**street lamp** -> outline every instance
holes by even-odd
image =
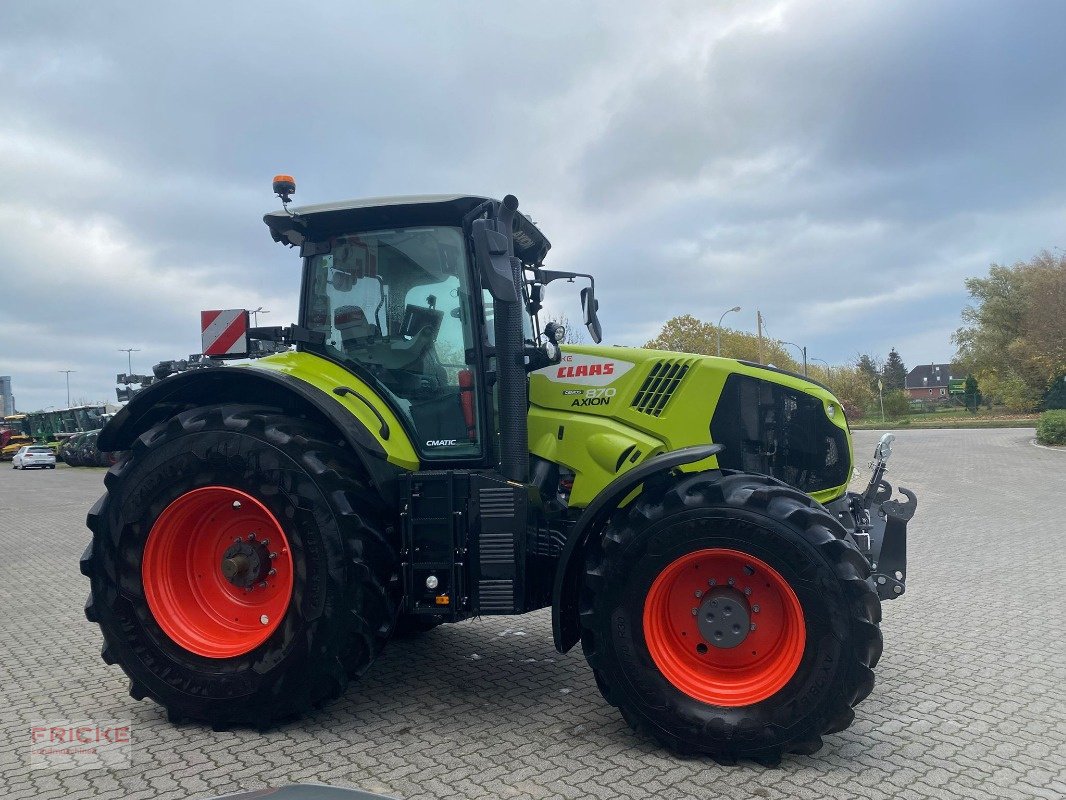
[[[827,378],[826,376],[827,383],[831,378],[831,367],[827,362],[822,359],[812,357],[810,360],[819,362],[825,365],[827,373]]]
[[[721,315],[717,328],[717,356],[721,358],[721,333],[722,321],[727,314],[741,311],[741,306],[736,306],[726,311]]]
[[[69,378],[69,374],[77,371],[73,370],[59,370],[58,372],[67,374],[66,375],[67,405],[68,410],[71,405],[70,397]]]
[[[807,354],[807,350],[806,346],[801,347],[794,343],[786,341],[782,341],[782,344],[786,344],[795,347],[802,352],[803,360],[803,371],[804,377],[808,377]]]
[[[140,352],[140,349],[134,348],[119,348],[118,351],[121,352],[127,352],[128,356],[128,374],[132,374],[132,352]]]

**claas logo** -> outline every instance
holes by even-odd
[[[608,375],[614,374],[614,362],[606,362],[604,363],[583,364],[576,366],[559,366],[557,369],[556,377],[561,378],[575,378]]]

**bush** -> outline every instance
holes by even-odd
[[[1037,438],[1040,443],[1051,445],[1066,445],[1066,410],[1051,410],[1043,413],[1038,421],[1037,430]]]
[[[884,412],[887,419],[897,419],[904,417],[910,413],[910,402],[906,394],[900,390],[885,393],[883,398]]]
[[[853,365],[847,366],[842,365],[830,369],[824,381],[839,401],[848,420],[856,421],[862,418],[863,412],[872,402],[876,401],[876,395],[870,388],[868,380],[858,367]],[[816,373],[816,379],[821,380],[821,375]]]
[[[1020,413],[1033,411],[1039,407],[1043,398],[1040,392],[1034,391],[1032,387],[1016,376],[1008,377],[1002,384],[1001,389],[1003,402],[1009,412]]]

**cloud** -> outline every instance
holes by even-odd
[[[91,400],[113,395],[112,376],[127,366],[117,347],[137,347],[135,370],[197,350],[197,312],[204,307],[265,306],[274,325],[293,319],[298,289],[298,257],[270,241],[260,216],[274,206],[266,183],[276,171],[296,174],[300,201],[421,192],[516,193],[553,241],[552,264],[595,272],[607,340],[641,345],[673,314],[690,313],[711,321],[734,304],[745,308],[734,323],[751,329],[759,307],[773,335],[803,343],[830,362],[907,343],[903,358],[913,362],[949,359],[966,276],[1059,245],[1066,194],[1062,142],[1066,140],[1066,55],[1059,43],[1066,11],[1057,3],[1028,3],[1022,11],[995,3],[627,2],[474,8],[462,3],[360,5],[328,1],[294,13],[291,2],[194,3],[177,6],[99,2],[86,7],[41,0],[0,10],[0,270],[0,374],[12,374],[21,408],[64,403],[63,367]],[[548,302],[578,319],[576,293],[552,285]]]

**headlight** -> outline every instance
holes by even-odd
[[[826,412],[829,418],[835,418],[836,413],[837,409],[835,403],[828,403],[826,407]]]

